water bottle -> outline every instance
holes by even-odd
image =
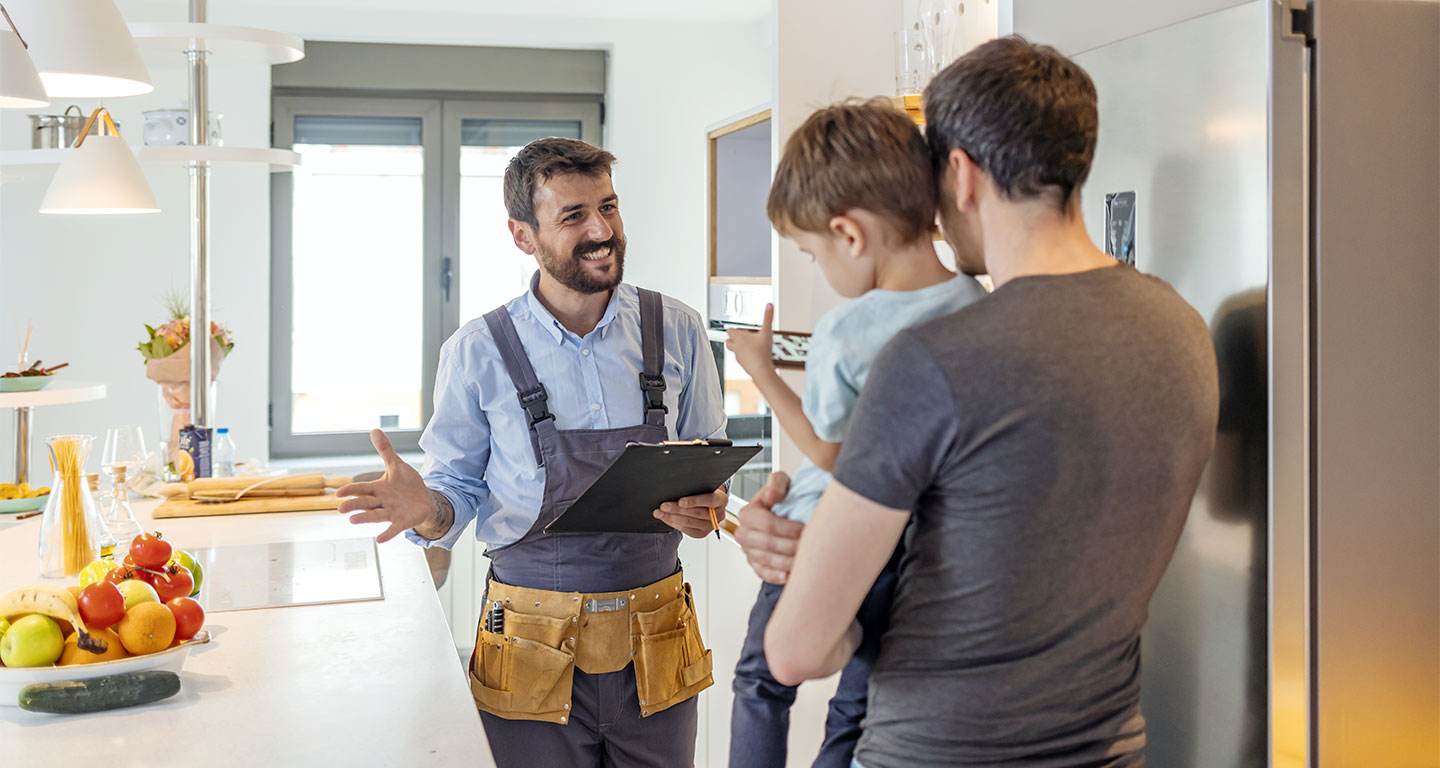
[[[235,475],[234,467],[236,456],[236,449],[235,445],[230,437],[228,428],[218,428],[217,433],[217,439],[213,454],[214,472],[215,477],[231,477]]]

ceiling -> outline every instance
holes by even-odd
[[[773,0],[220,0],[227,11],[252,7],[332,10],[340,13],[361,10],[405,10],[420,13],[468,13],[480,15],[545,18],[747,22],[757,20],[770,12]]]

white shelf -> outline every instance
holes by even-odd
[[[135,22],[128,25],[133,37],[145,47],[169,47],[178,52],[183,52],[196,45],[203,45],[206,50],[226,57],[247,58],[274,65],[294,62],[304,58],[304,40],[298,36],[263,29],[219,24],[174,22]]]
[[[13,166],[57,165],[63,160],[63,154],[68,149],[31,149],[29,150],[8,150],[0,151],[0,167]]]
[[[32,392],[0,393],[0,408],[20,408],[72,404],[104,399],[107,394],[106,384],[72,381],[55,381],[44,389]]]
[[[131,147],[140,162],[150,164],[182,164],[192,161],[202,161],[214,163],[268,163],[274,172],[291,170],[300,164],[300,156],[292,150],[222,146],[155,146]],[[0,167],[19,166],[51,166],[60,164],[67,149],[0,150]]]
[[[218,146],[182,146],[147,146],[139,148],[137,155],[141,163],[186,163],[192,161],[252,163],[269,163],[272,171],[286,171],[300,165],[300,155],[294,151],[282,149]]]

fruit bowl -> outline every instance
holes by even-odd
[[[15,514],[38,510],[43,508],[48,500],[49,493],[40,496],[29,498],[0,500],[0,515]]]
[[[27,685],[38,683],[48,683],[80,680],[121,673],[148,670],[161,670],[179,673],[192,648],[210,642],[211,638],[209,631],[201,630],[195,637],[176,646],[156,653],[82,665],[14,668],[0,666],[0,706],[17,707],[20,690]]]
[[[0,393],[31,392],[40,390],[47,386],[56,376],[52,374],[50,375],[38,376],[0,377]]]

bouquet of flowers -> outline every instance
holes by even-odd
[[[146,376],[160,385],[162,397],[172,413],[168,427],[169,437],[167,457],[163,461],[173,462],[178,451],[178,435],[180,428],[190,423],[191,324],[189,307],[179,295],[172,292],[165,301],[170,320],[157,328],[145,325],[148,338],[139,344],[138,349],[145,359]],[[210,376],[212,383],[217,378],[222,361],[235,346],[229,329],[212,321],[209,334],[210,356]]]

